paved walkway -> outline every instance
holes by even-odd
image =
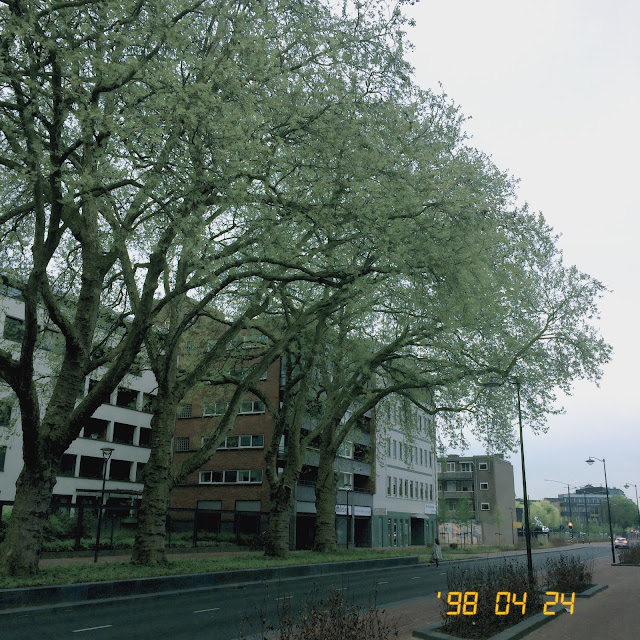
[[[640,640],[640,567],[611,566],[610,556],[594,560],[594,582],[600,584],[608,584],[609,588],[589,599],[576,599],[573,615],[564,614],[526,636],[527,640]],[[440,610],[440,603],[434,596],[406,604],[387,608],[387,612],[391,619],[397,621],[399,633],[398,640],[411,640],[413,630],[442,621]]]

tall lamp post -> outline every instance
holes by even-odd
[[[569,522],[572,522],[572,511],[571,506],[570,485],[566,482],[549,479],[545,479],[545,481],[548,481],[561,484],[566,485],[568,493],[569,515]],[[573,529],[571,526],[571,540],[573,540]],[[572,487],[575,488],[577,487]]]
[[[590,456],[586,463],[592,465],[596,459],[603,462],[606,495],[607,501],[609,523],[611,548],[613,563],[614,565],[616,563],[615,556],[615,552],[613,535],[609,495],[607,479],[606,470],[606,464],[604,459],[600,459],[596,457]]]
[[[98,519],[96,537],[96,542],[94,556],[94,563],[97,563],[98,558],[99,548],[101,529],[103,509],[105,489],[107,464],[114,450],[113,448],[107,447],[101,448],[103,459],[103,478],[100,502],[99,507]]]
[[[534,587],[534,578],[531,543],[531,534],[529,516],[529,507],[526,482],[525,459],[523,440],[522,411],[521,408],[521,380],[517,378],[506,378],[502,380],[483,383],[483,387],[490,388],[501,387],[506,382],[515,386],[517,391],[517,397],[521,461],[523,490],[525,536],[527,560],[529,590],[533,591]]]
[[[631,486],[635,487],[636,501],[638,516],[638,521],[639,527],[637,533],[637,538],[640,537],[640,506],[638,502],[638,489],[636,484],[630,483],[628,483],[624,485],[625,489],[629,488]]]

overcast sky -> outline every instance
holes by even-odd
[[[640,395],[638,387],[640,296],[640,218],[638,214],[640,183],[638,154],[640,146],[640,4],[635,0],[540,0],[526,2],[518,0],[424,0],[406,11],[417,23],[408,35],[416,48],[409,54],[419,86],[436,89],[439,83],[470,119],[466,127],[474,146],[491,155],[498,167],[521,179],[519,197],[544,214],[548,223],[562,236],[559,243],[567,264],[572,264],[603,282],[611,291],[602,301],[599,328],[615,351],[599,388],[585,381],[577,384],[573,395],[565,399],[566,414],[550,417],[548,434],[534,435],[524,427],[528,496],[538,499],[567,491],[561,485],[544,481],[551,478],[575,485],[604,485],[603,464],[586,465],[585,460],[591,455],[606,459],[609,486],[623,488],[624,483],[640,484]],[[523,494],[518,452],[511,455],[518,497]],[[483,453],[478,445],[465,453]],[[625,493],[635,501],[633,486]]]

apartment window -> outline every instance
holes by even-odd
[[[489,489],[489,485],[488,482],[481,482],[480,485],[480,489],[483,490],[487,490]]]
[[[429,500],[433,500],[433,485],[429,485]]]
[[[5,316],[3,338],[15,342],[22,342],[24,331],[24,321],[7,315]]]
[[[393,440],[393,458],[396,459],[397,459],[397,441],[395,440]]]
[[[239,369],[235,369],[229,370],[229,376],[236,378],[243,378],[251,373],[251,369],[245,368],[241,368]],[[259,379],[261,381],[267,380],[267,371],[265,370],[261,375]]]
[[[337,455],[344,458],[353,459],[354,455],[354,443],[349,441],[344,441],[340,446],[337,451]]]
[[[239,414],[265,413],[265,406],[263,402],[257,400],[255,401],[245,401],[241,403]]]
[[[7,448],[6,446],[0,446],[0,472],[3,472],[4,470],[5,461]]]
[[[423,463],[423,451],[424,451],[421,447],[420,449],[420,461],[419,463],[422,467]]]
[[[197,352],[198,348],[196,342],[192,341],[186,341],[184,344],[183,349],[183,353],[186,354],[192,354]]]
[[[414,497],[414,482],[412,481],[410,481],[409,486],[409,497],[412,498]]]
[[[402,478],[399,478],[398,489],[398,495],[399,497],[403,497],[403,482]]]
[[[449,512],[455,512],[456,510],[456,501],[454,500],[448,500],[448,508]]]
[[[216,402],[214,403],[205,403],[203,409],[203,417],[211,416],[224,415],[229,405],[229,402]]]
[[[222,442],[219,448],[222,449],[245,448],[262,448],[264,445],[264,434],[254,434],[252,435],[227,436]]]
[[[353,473],[340,472],[338,475],[338,488],[348,488],[353,489]]]
[[[403,443],[401,442],[399,442],[399,459],[401,460],[405,459],[403,457]]]
[[[187,404],[179,407],[178,416],[178,418],[190,418],[192,415],[192,406],[191,404]]]
[[[408,479],[405,479],[404,482],[404,494],[405,498],[408,497],[408,493],[409,485]]]
[[[388,437],[386,442],[387,456],[390,457],[391,457],[391,439],[389,438]]]
[[[484,462],[482,462],[478,464],[478,469],[481,471],[488,471],[488,463]]]
[[[471,463],[460,463],[460,471],[466,472],[470,472],[472,471],[472,467]]]
[[[447,472],[454,472],[455,470],[455,462],[448,462],[446,463],[447,467]]]
[[[424,500],[424,494],[425,496],[424,487],[424,483],[420,482],[420,499],[423,500]]]
[[[10,403],[6,401],[0,401],[0,427],[8,427],[10,423],[11,416],[11,412],[12,408]]]
[[[433,452],[429,451],[429,467],[431,467],[433,466],[433,462],[432,453]]]
[[[186,452],[190,450],[190,446],[189,437],[178,437],[176,441],[176,451],[181,452]]]
[[[484,502],[480,504],[480,508],[481,510],[486,511],[490,510],[490,503],[486,503]]]
[[[393,477],[389,476],[387,478],[387,496],[391,496],[392,494],[392,478]]]
[[[262,482],[262,469],[254,469],[252,470],[236,470],[214,471],[201,471],[199,475],[199,484],[235,484],[239,483],[246,484],[258,484]]]

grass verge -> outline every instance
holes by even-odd
[[[271,567],[396,557],[416,555],[415,549],[408,548],[395,550],[377,549],[341,550],[330,554],[322,554],[310,551],[291,551],[286,558],[269,558],[264,556],[262,552],[249,552],[245,554],[231,556],[207,558],[200,555],[192,558],[169,558],[167,566],[157,567],[146,567],[133,565],[128,562],[112,562],[95,564],[89,560],[85,563],[80,563],[67,566],[42,567],[37,575],[26,577],[10,577],[0,578],[0,589],[107,581],[127,579],[212,572],[239,569],[255,569]]]

